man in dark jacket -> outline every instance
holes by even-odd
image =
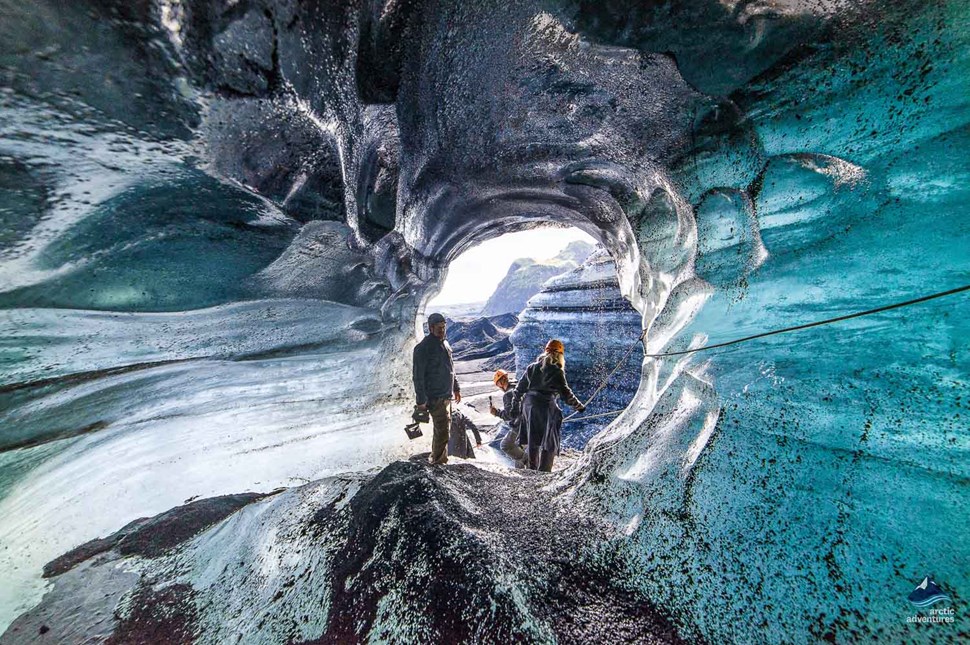
[[[417,406],[430,412],[433,424],[433,434],[430,461],[434,464],[446,464],[447,460],[451,413],[451,401],[460,402],[461,397],[459,384],[455,375],[451,348],[445,339],[446,325],[444,317],[439,313],[432,313],[428,319],[429,334],[413,349],[413,379]]]
[[[513,414],[514,400],[514,391],[517,384],[510,374],[504,370],[500,369],[493,374],[493,382],[503,393],[503,409],[499,410],[490,404],[490,412],[493,416],[497,416],[508,424],[509,428],[501,443],[502,450],[510,457],[517,462],[522,460],[525,453],[519,444],[520,416]]]

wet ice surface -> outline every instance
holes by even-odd
[[[192,498],[249,491],[269,491],[280,486],[290,486],[347,471],[362,471],[379,467],[418,448],[400,431],[408,417],[402,407],[375,403],[361,379],[355,378],[361,364],[375,360],[375,347],[362,347],[331,354],[307,354],[295,357],[230,362],[207,359],[195,362],[166,366],[99,380],[97,387],[111,390],[113,396],[96,401],[99,414],[118,413],[108,426],[85,436],[1,454],[3,499],[0,503],[0,564],[5,582],[0,591],[0,622],[5,624],[39,599],[44,586],[39,576],[43,565],[61,553],[89,539],[109,534],[132,519],[156,514]]]
[[[369,337],[382,326],[376,312],[327,302],[304,300],[263,300],[232,304],[208,309],[165,313],[80,311],[60,309],[9,309],[0,311],[0,327],[6,339],[0,350],[0,364],[4,365],[0,394],[5,410],[0,413],[0,421],[7,429],[0,441],[1,448],[21,447],[104,427],[117,420],[132,423],[148,417],[188,413],[199,399],[209,400],[204,387],[182,401],[165,400],[173,375],[198,374],[188,362],[225,358],[237,360],[263,356],[297,354],[336,348]],[[178,392],[191,392],[188,377],[180,376],[184,384]],[[131,394],[157,400],[154,407]]]
[[[158,313],[52,309],[5,309],[0,312],[0,327],[5,339],[0,355],[4,370],[0,386],[140,364],[201,358],[244,358],[261,355],[303,352],[352,340],[381,330],[379,315],[374,311],[316,300],[275,299],[271,300],[253,300],[204,309]]]

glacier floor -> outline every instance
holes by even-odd
[[[431,467],[422,455],[392,464],[377,473],[342,474],[264,496],[232,496],[196,501],[89,543],[52,563],[55,586],[41,604],[17,619],[0,641],[8,644],[26,641],[39,632],[59,640],[113,639],[123,643],[192,640],[203,643],[244,642],[564,642],[679,642],[668,620],[614,576],[609,549],[602,545],[616,531],[580,505],[564,503],[549,490],[547,476],[529,471],[510,471],[487,461]]]

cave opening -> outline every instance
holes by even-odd
[[[572,415],[563,428],[563,446],[568,449],[580,449],[629,405],[639,387],[640,361],[625,352],[641,330],[641,315],[622,294],[614,256],[593,236],[579,228],[548,223],[529,229],[504,233],[467,246],[450,262],[438,291],[427,300],[415,324],[420,338],[427,332],[426,317],[435,312],[443,314],[448,322],[447,338],[452,348],[463,393],[462,410],[480,423],[492,424],[488,408],[498,392],[493,386],[493,376],[498,369],[520,377],[550,339],[558,339],[565,343],[568,383],[583,402],[597,392],[587,412]]]

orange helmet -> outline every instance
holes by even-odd
[[[559,340],[556,339],[548,341],[545,347],[545,352],[553,352],[564,353],[564,344]]]
[[[507,378],[509,373],[504,370],[499,369],[494,372],[493,378],[493,383],[497,386],[499,382],[502,378]]]

